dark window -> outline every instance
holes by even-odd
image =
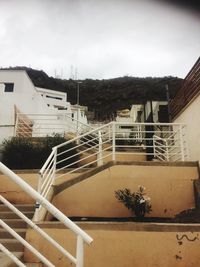
[[[59,97],[55,97],[47,95],[46,98],[49,98],[61,100],[63,99]]]
[[[5,87],[4,92],[13,92],[14,90],[14,83],[5,83]]]
[[[121,126],[118,128],[123,129],[132,129],[132,126]]]

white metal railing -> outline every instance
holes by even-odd
[[[154,135],[153,139],[154,149],[154,159],[157,159],[163,161],[169,161],[169,153],[168,149],[167,140],[163,138],[161,138],[158,136]]]
[[[83,250],[84,242],[90,244],[93,240],[89,235],[80,228],[66,216],[61,212],[53,205],[36,191],[28,184],[22,179],[8,168],[2,163],[0,161],[0,171],[5,175],[9,177],[12,181],[16,183],[30,196],[38,203],[46,209],[56,218],[61,222],[68,228],[76,234],[77,238],[77,242],[76,257],[75,257],[61,246],[41,229],[35,224],[9,203],[6,199],[1,196],[0,199],[2,202],[17,214],[35,230],[48,240],[54,247],[58,249],[72,262],[78,267],[83,267]],[[29,249],[44,263],[49,267],[56,267],[50,261],[34,248],[28,243],[4,222],[0,219],[0,225],[6,229],[10,233],[20,242],[27,248]],[[13,261],[17,260],[9,254],[11,253],[4,250],[4,249],[1,245],[0,249],[13,258]],[[22,264],[18,266],[23,266]]]
[[[61,136],[66,136],[66,133],[71,133],[76,135],[84,133],[93,129],[95,129],[93,127],[80,121],[76,120],[76,119],[71,117],[71,114],[67,113],[45,114],[31,114],[17,113],[15,128],[15,136],[22,137],[39,137],[52,136],[56,134],[63,135]]]
[[[91,166],[101,166],[106,160],[116,160],[118,154],[144,155],[149,161],[156,157],[158,160],[171,161],[184,161],[188,159],[185,130],[185,125],[181,124],[165,123],[125,123],[111,122],[105,125],[81,135],[71,140],[61,144],[53,148],[52,152],[43,166],[40,171],[39,192],[45,197],[46,197],[55,179]]]
[[[188,150],[186,139],[186,132],[185,125],[179,125],[177,129],[175,131],[174,128],[176,126],[172,126],[170,131],[166,133],[161,137],[156,135],[153,136],[154,156],[154,158],[163,161],[184,161],[189,159]]]

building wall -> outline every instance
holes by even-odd
[[[151,198],[152,208],[152,213],[148,216],[155,217],[172,217],[183,210],[193,208],[195,205],[194,201],[193,180],[198,178],[198,171],[197,167],[169,166],[118,165],[116,165],[105,170],[85,180],[66,189],[54,197],[53,202],[57,208],[58,208],[68,216],[99,217],[129,217],[133,214],[122,205],[115,197],[114,192],[120,189],[129,188],[133,192],[137,191],[139,185],[145,186],[147,195]]]
[[[188,147],[190,158],[190,160],[198,160],[200,163],[200,94],[194,101],[189,104],[186,108],[173,122],[176,123],[183,123],[187,125],[187,131]]]
[[[199,237],[200,233],[200,229],[199,225],[189,227],[185,229],[180,225],[175,225],[163,224],[159,225],[146,223],[147,224],[121,223],[93,223],[79,223],[79,226],[89,234],[94,240],[90,246],[84,244],[84,267],[100,267],[104,266],[115,267],[163,267],[200,267],[200,253],[199,255],[200,244]],[[35,233],[33,229],[28,229],[26,240],[35,247],[53,263],[57,267],[71,267],[73,264],[49,244],[39,235]],[[46,227],[41,224],[39,226],[44,228],[44,230],[54,238],[68,250],[72,255],[76,255],[76,242],[75,235],[70,232],[70,230],[60,229],[59,225],[55,226]],[[38,259],[25,248],[25,261],[30,262],[38,262]]]
[[[0,195],[1,195],[6,198],[6,199],[12,203],[19,204],[34,204],[35,202],[35,200],[34,200],[27,194],[15,183],[9,178],[6,176],[0,173]],[[36,190],[37,190],[38,184],[38,174],[35,170],[34,174],[33,172],[21,172],[15,171],[22,179],[30,185]]]
[[[45,113],[45,114],[49,113],[48,107],[44,100],[36,91],[34,86],[32,82],[28,76],[25,71],[0,71],[0,82],[10,83],[14,83],[14,92],[6,92],[0,91],[0,141],[11,136],[13,136],[16,117],[15,116],[15,106],[23,113],[29,113],[27,114],[36,113]],[[3,126],[8,125],[7,128]]]
[[[16,122],[16,118],[15,107],[22,113],[27,114],[45,114],[52,115],[59,114],[59,116],[52,117],[48,117],[42,118],[48,126],[50,129],[48,134],[55,133],[55,125],[60,122],[61,128],[58,132],[62,133],[65,131],[70,131],[75,132],[75,127],[72,123],[70,103],[66,101],[66,94],[62,92],[58,92],[40,88],[36,88],[33,84],[31,80],[25,71],[2,70],[0,73],[0,83],[14,83],[14,92],[4,92],[0,86],[0,143],[6,138],[12,137],[14,134],[14,127]],[[37,124],[41,124],[40,120],[36,119],[35,123],[37,129],[42,129],[43,126]],[[46,98],[46,95],[52,95],[50,96],[61,98],[61,99]],[[40,130],[40,134],[43,134],[43,130]],[[58,110],[58,108],[63,108],[63,110]],[[51,123],[52,125],[52,131],[51,128]],[[46,135],[45,131],[44,135]],[[32,119],[36,118],[29,118]]]

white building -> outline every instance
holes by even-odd
[[[25,70],[0,70],[0,143],[6,138],[27,133],[27,136],[40,136],[49,135],[57,133],[64,134],[67,132],[76,132],[76,126],[77,124],[76,119],[72,118],[72,112],[70,103],[67,100],[67,94],[65,93],[47,89],[35,87],[32,81]],[[81,116],[82,112],[79,117],[80,124],[86,121],[84,116]]]
[[[190,159],[194,161],[198,160],[200,163],[200,56],[197,61],[190,71],[187,75],[180,88],[177,92],[174,99],[170,102],[170,110],[172,122],[177,123],[181,123],[186,124],[186,131],[188,139],[188,147],[189,151]]]

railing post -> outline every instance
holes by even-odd
[[[55,178],[56,174],[56,170],[57,158],[57,148],[53,148],[54,150],[54,157],[53,170],[53,178],[55,181],[56,176]]]
[[[111,137],[111,125],[109,125],[108,128],[108,139],[110,143]]]
[[[84,265],[84,243],[82,238],[79,234],[77,238],[77,245],[76,256],[77,262],[76,267],[83,267]]]
[[[101,131],[98,131],[98,138],[99,146],[98,147],[99,151],[97,155],[97,164],[98,166],[102,166],[103,165],[102,152],[102,142]]]
[[[183,136],[182,125],[179,125],[179,135],[180,141],[181,155],[181,160],[184,161],[185,160],[184,153],[183,140]]]
[[[113,121],[112,126],[112,160],[115,161],[116,157],[116,134],[115,132],[116,128],[115,130],[116,125]]]
[[[39,211],[40,205],[36,200],[35,206],[35,210],[34,221],[38,222],[39,220]],[[38,193],[41,194],[42,182],[43,176],[40,172],[38,175],[38,186],[37,190],[38,188]]]
[[[155,145],[156,145],[155,139],[155,135],[153,135],[153,148],[154,160],[156,157],[156,149]]]
[[[15,138],[17,136],[17,132],[19,120],[19,113],[17,113],[15,125],[14,134]]]
[[[165,140],[166,154],[166,161],[169,161],[169,149],[168,142],[169,141]]]
[[[185,148],[186,152],[185,155],[185,159],[188,160],[190,159],[190,155],[189,150],[188,141],[187,130],[187,126],[185,125],[183,125],[184,131],[185,136],[184,134],[185,138],[184,139],[185,144]]]

